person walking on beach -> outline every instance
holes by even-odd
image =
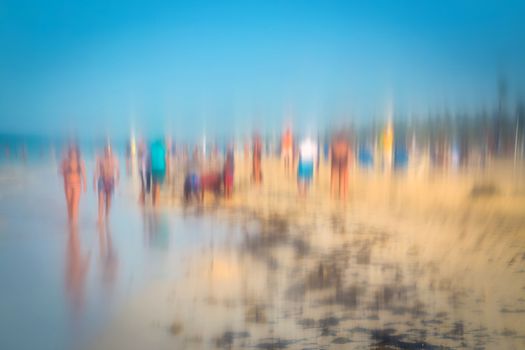
[[[150,193],[151,185],[151,170],[150,162],[149,151],[144,140],[139,143],[137,155],[138,157],[139,172],[141,183],[141,188],[139,202],[141,205],[145,205],[146,195]]]
[[[202,163],[200,154],[198,146],[194,146],[194,148],[191,157],[188,156],[186,160],[185,173],[185,177],[183,190],[184,194],[184,198],[187,203],[192,198],[200,200],[200,177],[202,170]]]
[[[97,157],[96,162],[96,166],[94,174],[94,187],[95,191],[98,191],[98,224],[102,224],[103,222],[108,220],[112,196],[119,179],[119,167],[118,160],[112,151],[111,145],[107,144],[104,149],[103,154]]]
[[[227,151],[226,158],[224,164],[223,174],[224,188],[224,194],[226,198],[231,198],[233,190],[234,174],[234,155],[233,148],[229,147]]]
[[[314,165],[317,160],[317,145],[315,141],[310,138],[306,138],[299,146],[299,158],[297,171],[298,181],[298,187],[299,195],[305,196],[312,181],[313,177],[314,169]]]
[[[337,195],[340,199],[345,199],[347,192],[348,172],[348,168],[350,153],[350,149],[348,141],[343,133],[337,133],[333,139],[330,151],[331,161],[331,192],[333,196]]]
[[[152,190],[152,201],[154,206],[158,205],[157,204],[160,193],[160,188],[166,178],[169,167],[168,153],[167,152],[165,143],[161,140],[156,140],[158,141],[153,142],[150,148],[150,164],[151,168]]]
[[[281,154],[284,164],[285,172],[288,177],[292,168],[293,160],[293,136],[290,128],[288,127],[285,131],[282,138],[281,145]]]
[[[63,177],[64,183],[64,191],[65,193],[67,206],[69,223],[73,225],[73,226],[77,224],[78,216],[78,210],[81,191],[86,192],[86,183],[85,166],[84,161],[80,158],[80,153],[76,145],[71,145],[61,163],[60,172]]]
[[[262,149],[262,143],[260,135],[256,134],[255,133],[253,144],[253,153],[252,174],[253,180],[255,184],[260,184],[262,181],[262,171],[261,167]]]
[[[132,140],[129,140],[126,145],[126,172],[127,176],[131,176],[132,174],[132,164],[134,163],[135,151],[135,145]]]
[[[391,172],[393,164],[393,154],[394,136],[394,132],[391,120],[389,121],[382,135],[383,157],[383,166],[386,173],[388,174]]]

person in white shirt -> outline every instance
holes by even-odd
[[[315,164],[317,161],[317,156],[318,148],[316,142],[310,138],[306,138],[300,143],[298,151],[299,151],[299,157],[297,174],[298,178],[298,189],[300,195],[305,195],[313,178],[314,168]]]

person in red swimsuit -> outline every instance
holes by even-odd
[[[70,145],[66,154],[61,163],[60,172],[63,177],[64,183],[64,190],[66,199],[69,223],[76,226],[78,219],[78,211],[81,192],[86,192],[86,183],[85,166],[84,161],[80,158],[80,153],[76,145]]]

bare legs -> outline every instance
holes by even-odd
[[[233,180],[229,178],[229,174],[228,176],[225,176],[224,183],[224,195],[226,199],[230,199],[232,195],[232,184]]]
[[[104,196],[104,191],[99,190],[98,193],[98,223],[100,226],[103,222],[104,212],[104,200],[105,194]]]
[[[160,194],[160,183],[156,182],[154,182],[152,192],[152,201],[154,206],[156,206],[158,201],[158,198]]]
[[[284,163],[284,167],[286,176],[290,176],[291,172],[291,168],[292,168],[289,154],[285,153],[283,156]]]
[[[338,197],[341,199],[345,200],[347,196],[348,176],[348,169],[345,167],[332,167],[331,172],[331,193],[333,197]]]
[[[105,210],[106,217],[106,221],[109,216],[112,199],[112,197],[111,193],[107,193],[106,196],[106,212]]]
[[[141,191],[139,201],[140,205],[144,205],[146,201],[146,195],[149,194],[150,190],[151,182],[151,176],[149,173],[141,171]]]
[[[346,168],[342,168],[344,169],[340,169],[339,180],[339,197],[344,200],[346,200],[347,194],[348,171],[348,169]]]
[[[111,197],[112,199],[111,193],[109,193],[105,191],[99,191],[98,194],[98,224],[101,224],[108,221],[111,204]]]
[[[261,184],[262,180],[261,161],[260,159],[254,159],[253,164],[253,175],[252,173],[254,183],[257,184]]]
[[[65,192],[69,223],[73,225],[76,225],[78,221],[78,212],[80,196],[80,187],[73,185],[65,185]]]

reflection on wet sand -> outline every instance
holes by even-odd
[[[115,246],[113,244],[112,236],[110,231],[108,227],[104,225],[99,225],[98,235],[99,241],[100,260],[102,275],[102,285],[109,289],[111,289],[115,283],[117,277],[118,269],[118,257]]]
[[[147,247],[154,248],[161,250],[166,250],[169,248],[170,232],[170,227],[166,217],[167,216],[155,211],[149,211],[143,210],[142,215],[143,216],[144,234],[145,243]]]
[[[70,301],[71,309],[74,314],[80,314],[84,306],[85,301],[84,299],[86,280],[88,272],[90,260],[90,254],[85,254],[82,250],[82,248],[77,225],[69,225],[69,236],[67,241],[66,258],[66,270],[65,283],[66,293]]]

